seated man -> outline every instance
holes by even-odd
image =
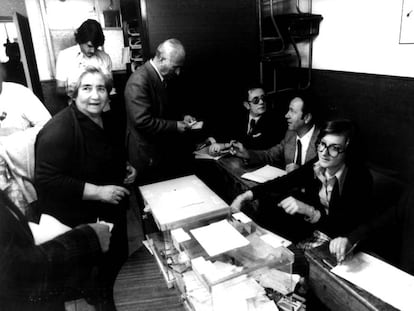
[[[335,120],[326,123],[321,129],[317,141],[318,162],[312,161],[284,176],[254,187],[237,197],[232,203],[232,207],[239,209],[245,200],[261,199],[257,222],[294,242],[299,242],[310,237],[310,242],[303,243],[304,247],[315,246],[328,237],[333,238],[347,234],[369,219],[372,214],[369,205],[372,189],[372,178],[368,169],[361,163],[360,154],[355,147],[355,138],[354,128],[351,122],[347,120]],[[312,233],[315,229],[323,233],[315,237],[323,237],[312,242]]]
[[[329,247],[332,254],[336,256],[338,261],[342,261],[353,246],[359,243],[367,241],[369,238],[376,239],[384,236],[380,234],[384,232],[387,236],[394,235],[398,237],[396,240],[392,239],[386,243],[397,244],[396,265],[401,269],[414,276],[414,246],[413,242],[414,236],[414,188],[412,185],[403,196],[398,205],[391,207],[382,214],[368,222],[360,226],[348,234],[342,235],[331,241]]]
[[[65,310],[64,303],[67,294],[74,290],[85,289],[85,281],[90,277],[93,267],[100,260],[102,253],[108,250],[111,236],[108,225],[97,223],[79,226],[55,238],[40,245],[35,245],[33,236],[24,215],[20,211],[10,200],[4,192],[0,190],[0,305],[2,310],[14,311],[43,310]]]
[[[315,124],[316,115],[313,102],[308,93],[298,93],[293,96],[290,102],[288,111],[285,116],[288,126],[288,130],[280,143],[266,150],[247,150],[243,144],[238,142],[232,144],[233,150],[232,154],[247,160],[249,164],[255,165],[260,164],[268,164],[284,168],[289,172],[295,169],[316,157],[315,144],[319,131]]]
[[[285,122],[280,118],[270,109],[265,92],[261,86],[257,84],[249,87],[247,91],[247,100],[243,102],[243,105],[246,110],[241,117],[234,120],[226,126],[230,129],[227,134],[228,141],[233,140],[240,141],[247,149],[258,149],[260,150],[269,148],[282,139],[286,129]],[[209,149],[209,153],[213,155],[229,148],[231,144],[227,143],[213,143]],[[222,135],[218,135],[219,139],[222,140],[227,139]]]

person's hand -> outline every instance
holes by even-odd
[[[100,200],[101,201],[106,203],[115,204],[119,204],[119,203],[125,196],[130,194],[130,192],[125,188],[120,186],[112,185],[107,185],[105,186],[98,186],[98,196]]]
[[[329,248],[331,254],[335,256],[339,264],[340,263],[345,259],[345,258],[348,252],[351,248],[352,247],[348,239],[349,238],[342,237],[338,237],[330,241]]]
[[[177,121],[177,128],[178,132],[182,133],[191,128],[187,122],[181,121]]]
[[[134,182],[137,175],[137,171],[136,170],[133,166],[128,163],[127,162],[126,169],[126,176],[123,182],[125,184],[132,184]]]
[[[183,119],[184,122],[188,124],[192,124],[197,121],[196,118],[190,115],[185,115]]]
[[[102,252],[107,252],[109,248],[110,242],[111,233],[109,230],[109,226],[105,224],[95,223],[88,224],[95,232],[99,240],[100,245]]]
[[[291,196],[290,196],[278,203],[278,206],[283,208],[287,214],[293,215],[297,213],[307,215],[309,216],[310,212],[313,212],[313,208],[303,202],[296,199]]]
[[[241,210],[241,208],[246,201],[250,201],[253,199],[253,195],[252,191],[249,190],[237,196],[233,201],[230,206],[233,213]]]
[[[249,154],[247,150],[244,147],[242,143],[236,141],[232,141],[231,144],[230,153],[235,156],[243,159],[247,159],[249,158]]]
[[[209,150],[208,151],[210,155],[216,155],[220,153],[221,149],[221,144],[217,143],[214,143],[209,146]]]
[[[287,173],[289,173],[299,168],[300,166],[298,164],[294,163],[290,163],[286,165],[285,169]]]
[[[231,146],[231,144],[229,143],[214,143],[210,145],[209,150],[209,154],[213,155],[217,155],[223,152],[229,151],[229,149]]]

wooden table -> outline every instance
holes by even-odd
[[[334,264],[333,259],[328,250],[327,245],[322,245],[321,247],[306,251],[305,255],[309,263],[309,286],[313,292],[323,304],[333,311],[395,311],[398,310],[384,302],[366,291],[343,279],[330,272],[330,268],[324,261]]]
[[[244,173],[252,171],[259,167],[253,167],[246,165],[242,159],[232,156],[225,156],[217,160],[197,160],[196,164],[197,170],[197,175],[218,195],[225,201],[230,204],[237,195],[258,184],[257,183],[243,178],[241,177]]]
[[[143,247],[131,255],[120,271],[114,286],[114,300],[118,311],[184,311],[186,310],[182,304],[179,291],[175,288],[169,289],[167,287],[154,257]]]

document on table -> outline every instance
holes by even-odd
[[[357,254],[351,259],[346,261],[342,264],[335,267],[330,271],[337,275],[362,288],[398,309],[405,311],[413,310],[414,302],[414,277],[405,272],[374,257],[362,252]]]
[[[232,226],[228,222],[227,220],[224,220],[202,227],[190,231],[195,238],[200,244],[208,254],[210,256],[215,256],[230,250],[245,246],[249,244],[249,241]]]
[[[254,171],[243,174],[241,177],[247,179],[260,183],[264,183],[265,182],[287,174],[284,170],[268,165]]]

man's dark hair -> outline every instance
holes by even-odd
[[[252,82],[246,86],[244,94],[245,94],[246,102],[249,98],[248,99],[250,90],[261,89],[264,91],[264,88],[262,84],[258,82]]]
[[[302,118],[304,118],[307,114],[311,114],[312,116],[312,123],[316,124],[319,116],[318,107],[316,106],[314,94],[311,91],[307,90],[295,90],[291,95],[289,101],[289,103],[295,98],[297,97],[302,99],[303,103],[302,111],[303,113]]]
[[[86,43],[90,41],[93,45],[96,48],[102,46],[103,46],[105,39],[101,25],[95,20],[89,19],[82,23],[82,24],[75,32],[75,39],[78,44],[82,44]]]

